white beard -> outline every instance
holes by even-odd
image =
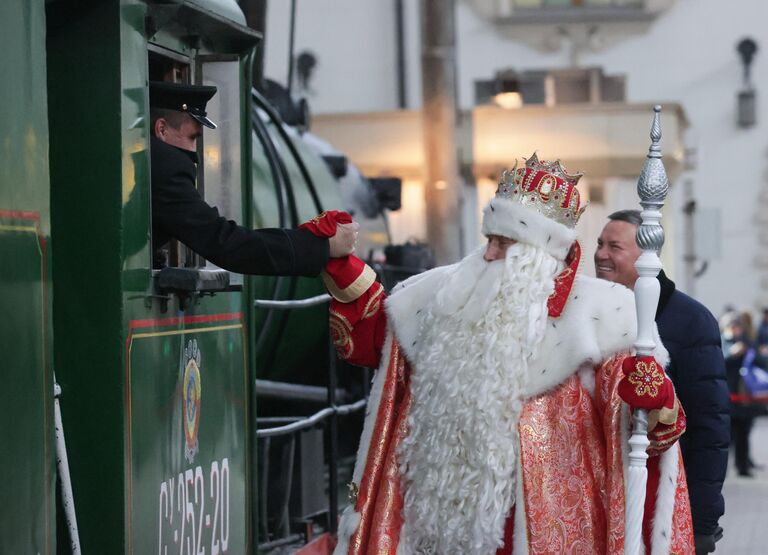
[[[505,261],[485,263],[480,250],[460,262],[439,291],[425,318],[424,346],[414,361],[411,387],[414,401],[408,418],[409,434],[403,441],[398,452],[404,491],[404,524],[401,535],[403,553],[458,554],[492,554],[502,545],[504,522],[514,502],[517,456],[517,425],[528,375],[528,364],[536,355],[547,326],[547,300],[553,291],[558,265],[556,259],[539,248],[519,243],[509,247]]]

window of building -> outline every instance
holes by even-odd
[[[589,23],[650,21],[659,13],[670,6],[674,0],[598,0],[501,0],[489,8],[486,3],[481,10],[499,23],[518,24]],[[479,5],[481,0],[474,0]]]
[[[563,8],[605,7],[643,7],[645,0],[510,0],[515,8],[546,8],[550,7]]]

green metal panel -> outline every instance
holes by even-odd
[[[246,21],[242,11],[235,0],[185,0],[189,4],[193,4],[198,6],[202,9],[207,10],[214,13],[231,20],[241,25],[246,25]]]
[[[121,280],[122,268],[122,146],[120,59],[121,28],[119,2],[112,1],[75,8],[49,22],[48,59],[52,224],[57,233],[53,256],[54,300],[54,329],[57,345],[55,362],[63,393],[61,406],[83,553],[120,553],[124,548],[123,459],[125,425],[121,409],[123,403],[122,302]]]
[[[258,378],[319,385],[325,384],[327,379],[326,365],[328,348],[327,343],[327,304],[298,311],[274,313],[267,322],[267,310],[256,310],[255,327],[258,331],[256,360]],[[315,205],[309,186],[285,140],[270,122],[268,126],[273,141],[284,163],[290,179],[298,213],[298,224],[317,215],[320,210],[344,209],[338,186],[321,158],[309,149],[293,130],[288,130],[289,138],[301,157],[322,203],[320,209]],[[275,188],[263,153],[254,138],[253,173],[253,185],[256,221],[260,225],[278,225]],[[305,278],[288,279],[281,280],[275,296],[280,299],[309,297],[325,293],[321,280]],[[272,298],[274,289],[274,281],[261,278],[253,291],[260,298]],[[266,323],[270,324],[267,329],[261,329]],[[292,225],[287,217],[287,226]]]
[[[53,384],[51,363],[50,282],[47,245],[50,239],[48,145],[45,61],[45,16],[43,0],[11,0],[0,3],[0,34],[3,38],[0,60],[3,78],[0,82],[0,121],[4,122],[0,129],[0,284],[0,348],[3,382],[0,392],[0,494],[3,506],[0,516],[0,553],[53,553],[55,549],[55,477],[53,431]]]
[[[247,537],[247,436],[247,375],[244,354],[244,327],[241,313],[197,314],[191,309],[185,316],[133,322],[127,343],[127,393],[130,475],[129,489],[131,533],[130,546],[133,553],[174,553],[188,545],[191,553],[245,553]]]

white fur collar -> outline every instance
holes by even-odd
[[[637,333],[634,297],[632,291],[621,285],[578,274],[562,314],[559,318],[549,318],[547,331],[540,347],[540,355],[528,365],[532,375],[525,397],[539,394],[559,384],[583,365],[598,364],[618,352],[631,350]],[[406,356],[413,362],[423,335],[424,315],[453,266],[445,266],[413,277],[400,284],[386,301],[386,308],[391,326]],[[657,346],[653,354],[663,366],[667,365],[669,357],[653,327]]]

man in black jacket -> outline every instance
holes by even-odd
[[[692,298],[677,290],[674,283],[661,271],[658,277],[661,288],[656,320],[660,336],[670,355],[670,363],[667,372],[674,385],[687,419],[687,430],[680,440],[689,491],[697,555],[709,553],[715,550],[715,543],[723,533],[717,522],[724,512],[724,500],[721,492],[726,473],[730,435],[729,395],[727,386],[718,323],[708,309]],[[611,214],[598,240],[595,262],[597,277],[622,284],[632,289],[638,277],[634,264],[641,253],[635,239],[637,228],[643,222],[638,210],[623,210]]]
[[[244,274],[317,276],[331,257],[346,256],[353,251],[358,227],[357,223],[338,225],[336,234],[329,238],[318,237],[308,231],[297,229],[248,229],[219,215],[218,210],[205,202],[196,189],[197,163],[197,139],[202,135],[203,125],[214,130],[217,126],[206,116],[206,104],[216,92],[216,87],[188,85],[163,82],[150,82],[151,124],[151,162],[153,253],[157,251],[172,238],[177,239],[208,260],[225,269]]]

